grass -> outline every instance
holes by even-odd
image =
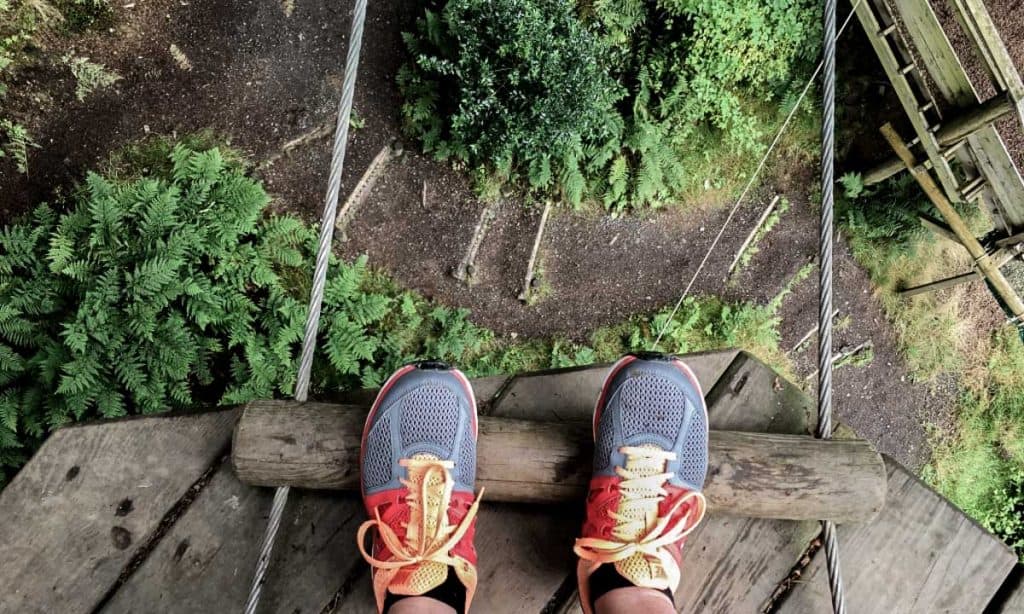
[[[906,299],[897,295],[897,288],[918,284],[969,267],[963,249],[948,241],[935,239],[916,219],[917,213],[932,213],[930,205],[910,177],[901,177],[877,188],[865,189],[853,178],[843,178],[847,193],[860,198],[841,200],[839,220],[857,261],[866,269],[875,287],[875,292],[896,332],[899,345],[914,381],[931,382],[944,375],[956,379],[959,390],[955,403],[952,429],[931,426],[932,458],[922,475],[933,487],[1015,549],[1024,561],[1024,344],[1012,324],[983,336],[971,330],[971,314],[964,311],[967,289],[962,286],[940,293],[931,293]],[[961,211],[977,234],[984,232],[987,221],[976,207]],[[985,293],[980,300],[991,300]]]

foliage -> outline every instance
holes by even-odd
[[[866,186],[864,185],[862,176],[858,173],[844,173],[839,179],[840,183],[843,187],[845,196],[850,199],[857,199],[865,192]]]
[[[621,92],[603,67],[601,42],[574,16],[572,4],[566,0],[448,0],[439,11],[427,9],[416,25],[416,33],[403,35],[412,59],[400,71],[398,81],[406,99],[402,110],[408,129],[422,140],[424,150],[442,159],[455,159],[475,168],[482,166],[504,178],[515,176],[526,178],[533,189],[559,189],[569,203],[577,204],[584,198],[586,169],[610,162],[610,151],[603,144],[618,138],[622,123],[613,106]]]
[[[65,27],[72,32],[79,32],[91,29],[106,27],[112,22],[114,13],[109,0],[54,0],[53,3],[58,11],[62,14]]]
[[[253,398],[292,394],[306,313],[316,232],[293,217],[263,216],[268,199],[262,187],[216,149],[197,151],[180,145],[164,152],[170,162],[150,175],[109,179],[90,173],[66,214],[41,205],[27,221],[4,228],[0,239],[0,465],[14,466],[52,428],[70,421],[216,403],[239,403]],[[467,322],[467,312],[433,306],[370,272],[364,258],[350,264],[333,262],[328,273],[312,386],[316,392],[378,385],[399,363],[422,355],[467,363],[492,337]]]
[[[89,61],[90,58],[68,55],[63,58],[64,63],[69,67],[76,81],[76,96],[79,101],[84,101],[86,97],[96,90],[108,87],[122,78],[117,72],[108,69],[103,65]]]
[[[0,159],[9,155],[12,158],[19,173],[28,174],[28,148],[37,148],[38,144],[33,139],[24,126],[6,119],[0,119],[0,131],[3,135],[5,141],[3,145],[4,149],[0,149]]]
[[[1007,324],[994,335],[984,380],[974,389],[965,390],[959,403],[956,433],[939,439],[927,476],[937,489],[994,533],[1006,541],[1024,559],[1024,348],[1013,326]]]
[[[776,112],[791,99],[793,73],[815,53],[817,18],[809,0],[716,0],[579,0],[576,13],[568,0],[449,0],[437,11],[428,9],[413,34],[404,35],[413,59],[400,72],[399,83],[405,97],[404,113],[409,130],[423,141],[425,151],[485,168],[503,179],[522,179],[533,190],[556,193],[574,205],[585,198],[599,201],[612,211],[670,202],[690,190],[695,182],[717,181],[714,160],[757,152],[762,131],[763,105],[774,102]]]
[[[933,456],[924,476],[934,487],[1024,556],[1024,347],[1011,324],[996,331],[990,339],[963,334],[964,319],[959,312],[960,294],[944,297],[932,293],[904,300],[895,293],[900,285],[917,283],[937,276],[936,265],[947,270],[952,266],[949,256],[918,220],[918,214],[936,214],[911,177],[904,175],[877,186],[864,187],[860,182],[843,183],[849,192],[857,193],[858,199],[839,198],[837,218],[850,243],[855,259],[866,269],[876,288],[876,293],[892,323],[912,378],[931,381],[941,374],[957,375],[961,389],[956,406],[955,427],[933,433]],[[960,211],[969,224],[980,225],[978,210],[967,206]],[[962,248],[950,246],[951,253],[961,257]]]
[[[958,300],[942,298],[934,294],[919,295],[908,299],[897,294],[899,288],[930,280],[938,275],[942,266],[951,267],[941,245],[921,223],[918,215],[938,216],[933,206],[920,191],[914,179],[906,173],[880,185],[863,188],[856,200],[842,197],[837,200],[837,221],[849,241],[854,257],[867,272],[876,288],[876,294],[896,330],[901,350],[913,378],[920,381],[932,380],[940,374],[957,371],[962,361],[961,353],[954,350],[962,345],[961,332],[963,324],[958,311]],[[969,221],[978,215],[978,211],[968,205],[959,210]]]

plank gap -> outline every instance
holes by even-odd
[[[152,535],[147,540],[133,555],[124,567],[116,580],[109,588],[93,609],[91,614],[97,614],[103,610],[121,587],[130,579],[170,531],[179,518],[183,516],[206,487],[219,468],[227,462],[230,457],[230,441],[222,449],[215,460],[193,484],[189,487],[178,501],[164,514]]]

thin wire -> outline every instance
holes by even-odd
[[[833,308],[832,281],[832,262],[834,223],[834,156],[835,112],[836,0],[824,0],[823,63],[821,154],[821,185],[822,199],[819,242],[818,389],[818,415],[817,438],[826,439],[832,438],[832,320]],[[841,570],[838,539],[835,524],[830,520],[822,520],[822,527],[833,614],[846,614],[845,595]]]
[[[656,350],[674,318],[721,239],[730,223],[760,174],[774,150],[780,141],[783,134],[788,127],[824,65],[824,59],[817,66],[804,87],[796,102],[777,132],[769,147],[755,169],[712,243],[669,315],[662,326],[652,346],[652,351]],[[858,0],[842,25],[837,36],[841,36],[851,21],[856,9],[864,0]]]
[[[320,226],[319,239],[307,317],[295,390],[295,399],[300,402],[307,401],[314,354],[328,266],[330,258],[346,150],[355,85],[366,12],[367,0],[356,0],[346,60],[341,98],[339,102],[328,185]],[[257,608],[266,572],[290,489],[286,486],[276,489],[252,585],[244,610],[245,614],[254,614]]]

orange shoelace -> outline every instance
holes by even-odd
[[[365,521],[358,530],[357,539],[360,551],[366,561],[373,567],[384,570],[395,570],[425,562],[432,562],[453,566],[461,563],[449,553],[467,533],[478,511],[483,489],[478,495],[462,520],[456,525],[449,525],[448,514],[454,483],[450,470],[455,467],[453,462],[440,460],[428,455],[417,455],[410,459],[400,459],[400,465],[408,470],[409,479],[400,481],[408,489],[404,500],[410,509],[410,521],[401,524],[405,532],[404,542],[390,526],[382,521],[379,510],[375,510],[375,518]],[[365,533],[376,527],[382,540],[393,558],[387,562],[374,558],[365,548]]]
[[[576,540],[574,551],[580,558],[601,564],[618,562],[639,554],[660,565],[664,570],[675,570],[668,573],[670,587],[678,583],[678,569],[670,553],[663,547],[684,538],[700,523],[706,510],[706,500],[701,492],[687,492],[661,517],[658,513],[660,504],[668,494],[664,487],[665,482],[673,476],[665,471],[666,462],[675,460],[675,454],[653,446],[624,447],[619,450],[627,457],[625,467],[616,467],[616,474],[623,478],[619,485],[621,496],[617,511],[608,511],[615,523],[611,539],[584,537]],[[686,504],[692,505],[688,512],[676,518],[676,513]]]

